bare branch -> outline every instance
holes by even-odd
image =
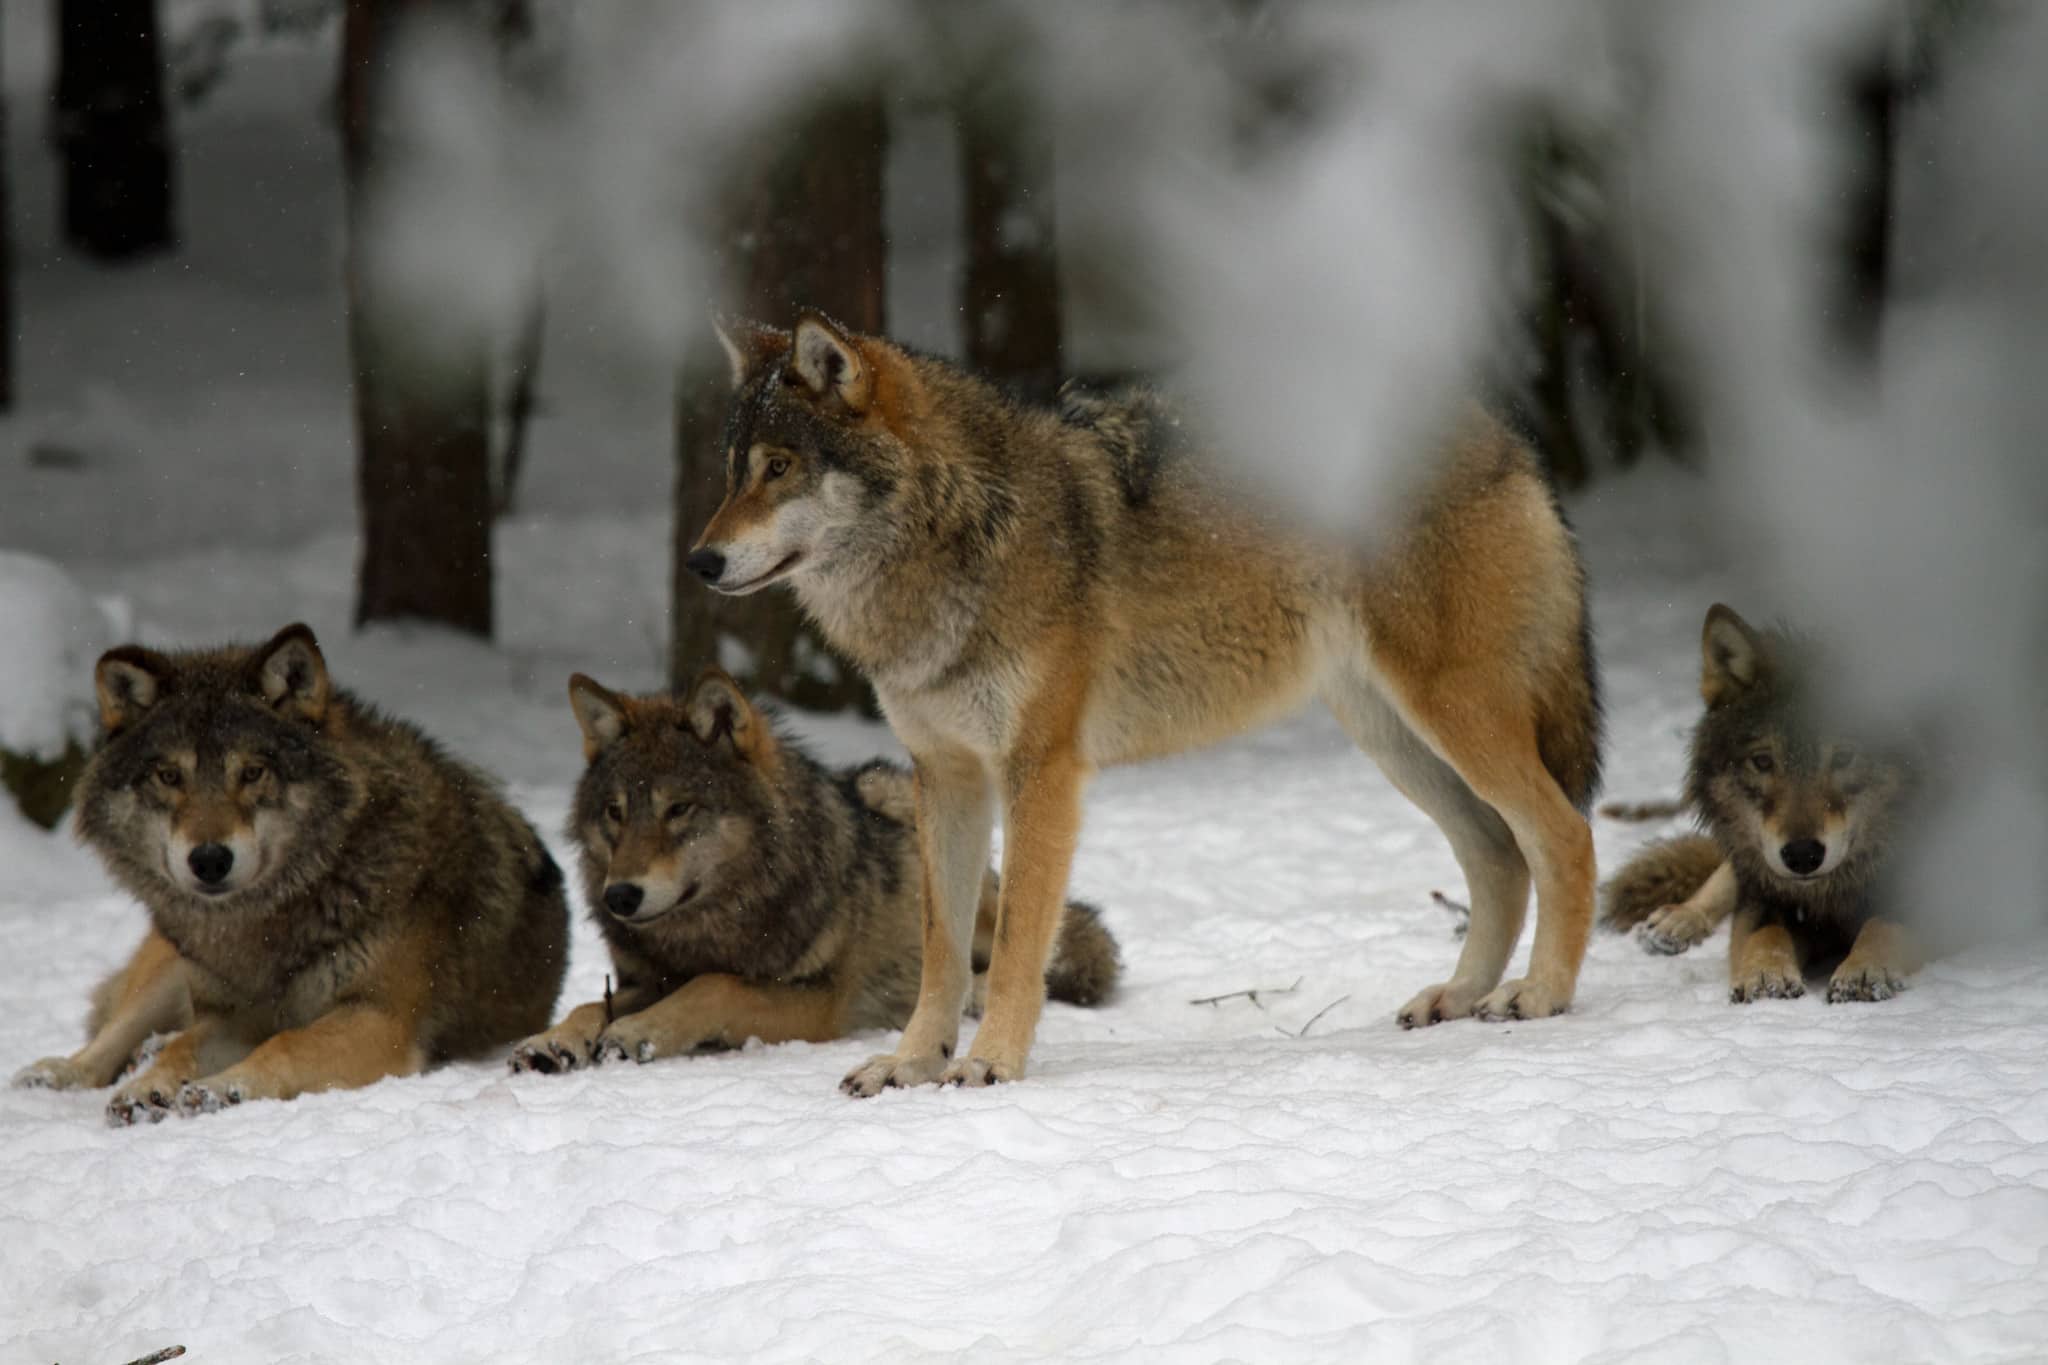
[[[1253,988],[1229,992],[1213,996],[1193,999],[1187,1002],[1192,1005],[1217,1005],[1224,1001],[1240,998],[1247,999],[1256,1006],[1263,1007],[1260,1003],[1260,995],[1281,995],[1290,994],[1297,990],[1305,978],[1298,977],[1290,986],[1283,988]]]

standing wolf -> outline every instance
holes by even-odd
[[[909,774],[883,762],[835,772],[820,766],[757,711],[728,676],[713,668],[682,698],[621,696],[578,674],[569,687],[590,762],[577,791],[568,834],[579,844],[587,899],[611,951],[620,984],[615,997],[578,1006],[560,1025],[514,1049],[513,1070],[562,1071],[609,1059],[653,1060],[710,1045],[834,1039],[863,1028],[902,1027],[916,998],[922,920]],[[1045,986],[1054,998],[1089,1006],[1109,995],[1119,971],[1116,945],[1090,906],[1068,904]],[[997,897],[992,873],[982,882],[977,947],[985,955]]]
[[[1604,922],[1621,930],[1637,925],[1647,948],[1683,952],[1731,914],[1730,993],[1734,1002],[1803,995],[1805,972],[1833,969],[1827,996],[1830,1003],[1890,999],[1918,966],[1918,951],[1898,921],[1888,879],[1895,833],[1917,793],[1916,764],[1900,745],[1875,741],[1845,718],[1817,646],[1780,632],[1757,632],[1727,606],[1712,606],[1703,627],[1701,692],[1707,707],[1692,740],[1686,796],[1708,833],[1653,844],[1625,865],[1605,889]]]
[[[1445,832],[1472,889],[1472,927],[1452,979],[1422,991],[1399,1012],[1405,1026],[1479,1013],[1497,1018],[1553,1015],[1570,1005],[1591,919],[1595,865],[1584,811],[1597,782],[1600,719],[1579,560],[1548,489],[1526,450],[1482,414],[1465,415],[1395,531],[1370,554],[1336,549],[1266,523],[1201,479],[1176,437],[1178,420],[1149,394],[1070,400],[1058,411],[1022,407],[976,376],[807,314],[789,334],[747,324],[723,330],[736,386],[724,430],[727,492],[686,564],[715,590],[738,595],[787,579],[832,644],[863,668],[914,763],[926,917],[919,1003],[897,1049],[848,1075],[849,1093],[941,1080],[978,1085],[1022,1076],[1041,1006],[1043,970],[1079,830],[1082,783],[1094,769],[1218,741],[1321,695],[1355,739]],[[967,975],[965,938],[999,803],[1006,817],[1001,896],[985,1016],[968,1055],[952,1056]],[[1499,984],[1522,924],[1533,874],[1540,917],[1528,976]]]
[[[417,732],[334,688],[311,631],[294,624],[262,646],[167,654],[127,645],[104,654],[95,673],[105,735],[82,780],[78,831],[150,913],[153,929],[134,959],[95,993],[95,1040],[73,1058],[39,1064],[18,1078],[26,1084],[101,1085],[111,1081],[141,1038],[162,1028],[181,1028],[143,1072],[117,1089],[106,1111],[116,1125],[368,1082],[498,1050],[547,1023],[565,968],[568,922],[562,875],[535,833],[485,776],[447,756]]]

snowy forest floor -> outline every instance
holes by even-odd
[[[1596,937],[1573,1012],[1552,1021],[1397,1031],[1395,1007],[1451,968],[1459,945],[1430,891],[1462,892],[1447,846],[1318,712],[1198,755],[1103,775],[1093,786],[1072,889],[1102,906],[1126,953],[1126,985],[1103,1010],[1050,1007],[1024,1084],[846,1101],[834,1083],[884,1035],[543,1078],[483,1065],[137,1130],[104,1128],[101,1095],[0,1091],[0,1357],[94,1365],[182,1342],[198,1361],[835,1359],[1688,1360],[2038,1360],[2048,1324],[2048,945],[1988,949],[1937,964],[1885,1005],[1726,1004],[1723,934],[1676,960]],[[660,679],[669,558],[667,501],[666,393],[578,339],[605,335],[566,298],[551,323],[531,483],[498,540],[499,642],[491,648],[430,632],[352,632],[350,457],[336,275],[334,137],[316,112],[331,64],[254,59],[181,127],[188,249],[173,261],[116,274],[79,267],[53,249],[49,156],[25,128],[13,137],[25,411],[0,426],[0,546],[54,556],[95,591],[127,597],[146,640],[194,644],[311,622],[338,677],[507,779],[516,800],[554,838],[581,758],[562,684],[573,668],[626,688]],[[1571,508],[1586,540],[1609,706],[1611,794],[1672,794],[1696,700],[1698,621],[1730,580],[1693,525],[1702,490],[1673,468],[1609,478]],[[88,987],[139,939],[144,917],[75,845],[0,815],[0,1072],[76,1045]],[[795,718],[824,754],[844,760],[894,748],[880,726]],[[580,917],[563,1008],[597,994],[607,962]],[[12,26],[7,56],[15,108],[34,108],[41,80]],[[1659,830],[1596,823],[1603,867]],[[1261,1001],[1189,1002],[1264,986]]]
[[[899,1092],[858,1104],[835,1093],[836,1077],[887,1038],[768,1048],[552,1079],[481,1065],[141,1130],[106,1130],[99,1095],[0,1091],[0,1320],[9,1358],[108,1362],[181,1341],[200,1359],[844,1359],[1351,1359],[1993,1359],[2030,1357],[2048,1337],[2042,1254],[2048,1239],[2048,950],[1989,951],[1938,964],[1886,1005],[1726,1004],[1723,936],[1674,961],[1600,935],[1568,1017],[1506,1026],[1461,1022],[1404,1035],[1391,1016],[1413,988],[1447,973],[1458,946],[1431,890],[1461,891],[1447,848],[1319,713],[1195,756],[1106,774],[1095,783],[1073,888],[1103,906],[1126,951],[1128,982],[1106,1009],[1050,1007],[1027,1082],[986,1092]],[[652,681],[662,557],[610,563],[602,546],[662,542],[658,520],[515,524],[501,540],[505,643],[490,649],[427,633],[348,634],[349,540],[340,534],[293,550],[205,550],[135,565],[74,562],[90,587],[126,594],[156,641],[254,635],[301,615],[321,631],[337,675],[503,773],[533,819],[558,830],[580,755],[560,683],[573,666],[635,686]],[[1696,622],[1716,577],[1674,513],[1691,491],[1668,469],[1621,478],[1574,508],[1589,547],[1610,707],[1613,793],[1671,792],[1693,708]],[[13,828],[0,912],[0,1054],[13,1065],[74,1046],[87,988],[137,940],[143,916],[68,842]],[[797,719],[827,754],[847,758],[892,747],[878,726]],[[597,993],[606,964],[594,932],[579,922],[564,1006]],[[1646,831],[1600,822],[1598,852],[1611,867]],[[1299,983],[1291,992],[1196,1006],[1198,996]]]

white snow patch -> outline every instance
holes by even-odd
[[[0,749],[48,761],[60,757],[69,743],[89,744],[96,732],[97,712],[92,680],[95,661],[129,628],[125,609],[118,601],[95,600],[55,563],[37,557],[0,550],[0,691]]]

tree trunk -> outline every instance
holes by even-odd
[[[58,73],[54,91],[55,141],[63,164],[62,233],[65,240],[87,254],[111,261],[174,247],[172,152],[155,0],[58,0]]]
[[[4,89],[0,89],[0,412],[12,411],[15,395],[15,319],[13,241],[11,218],[11,177],[9,169],[7,108]],[[4,69],[4,60],[0,60],[0,69]]]
[[[965,90],[960,99],[960,150],[966,212],[966,261],[962,297],[966,328],[966,359],[972,369],[1008,384],[1022,396],[1040,402],[1051,400],[1061,380],[1061,327],[1052,178],[1052,140],[1048,126],[1014,84],[997,78]]]
[[[882,332],[884,295],[883,172],[887,127],[879,94],[864,92],[828,100],[792,124],[782,123],[766,134],[758,155],[735,158],[749,170],[729,195],[718,227],[725,306],[738,314],[787,327],[801,308],[817,309],[859,332]],[[684,557],[723,496],[724,460],[718,437],[728,392],[726,363],[705,320],[705,342],[686,363],[678,385],[675,550],[673,565],[671,680],[680,687],[713,662],[730,665],[743,684],[810,709],[831,710],[868,703],[867,683],[849,666],[833,658],[786,590],[771,590],[740,598],[717,597],[683,568]],[[721,654],[721,641],[729,639],[740,648]]]
[[[359,453],[358,497],[363,528],[355,622],[425,619],[489,638],[493,628],[491,548],[492,498],[489,461],[489,343],[482,331],[463,320],[468,312],[396,285],[377,235],[367,230],[395,159],[405,154],[403,129],[392,126],[387,109],[394,40],[405,18],[437,11],[458,19],[468,11],[460,0],[347,0],[340,94],[347,196],[349,329]]]

